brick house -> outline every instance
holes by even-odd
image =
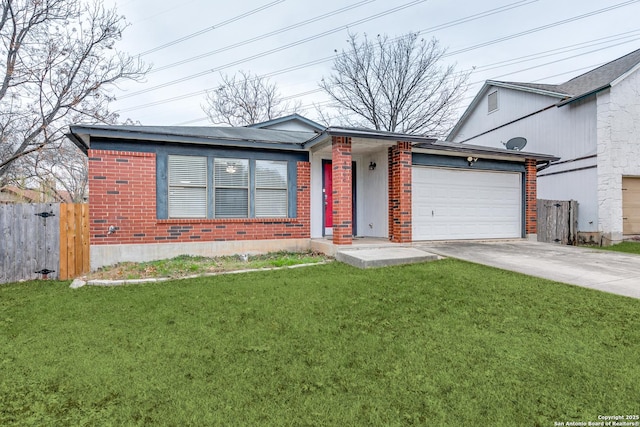
[[[536,234],[536,167],[556,159],[551,156],[438,141],[425,137],[354,128],[324,127],[300,116],[295,115],[249,127],[234,128],[146,126],[71,126],[68,137],[89,156],[91,268],[123,261],[142,261],[188,254],[214,255],[279,250],[302,250],[311,248],[314,241],[329,240],[335,245],[350,245],[354,238],[382,238],[398,243],[426,240],[491,238],[521,238]]]

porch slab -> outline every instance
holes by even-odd
[[[359,268],[371,268],[431,261],[439,259],[438,255],[413,247],[405,247],[397,246],[395,247],[363,248],[342,248],[338,249],[335,256],[337,260]]]

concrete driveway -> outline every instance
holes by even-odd
[[[475,242],[457,242],[427,243],[414,245],[423,250],[447,257],[455,258],[561,282],[631,297],[640,298],[640,255],[630,255],[609,251],[526,241]]]

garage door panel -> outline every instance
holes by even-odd
[[[521,219],[522,209],[520,173],[459,170],[439,168],[415,167],[413,171],[413,240],[430,240],[521,237],[522,232]]]

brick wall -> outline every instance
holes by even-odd
[[[155,154],[100,150],[89,150],[90,240],[92,245],[142,243],[165,243],[178,242],[310,238],[310,164],[306,162],[297,162],[297,218],[191,219],[157,219],[156,208],[156,161]],[[116,227],[116,232],[107,234],[110,226]]]
[[[332,164],[333,226],[333,240],[334,244],[352,244],[352,169],[351,138],[345,137],[332,137]]]
[[[527,159],[525,162],[525,189],[526,195],[525,199],[526,203],[525,210],[525,230],[526,234],[537,234],[537,174],[536,161],[532,159]]]
[[[411,146],[409,142],[398,142],[397,145],[389,148],[389,234],[391,242],[402,243],[412,242],[412,163]]]

